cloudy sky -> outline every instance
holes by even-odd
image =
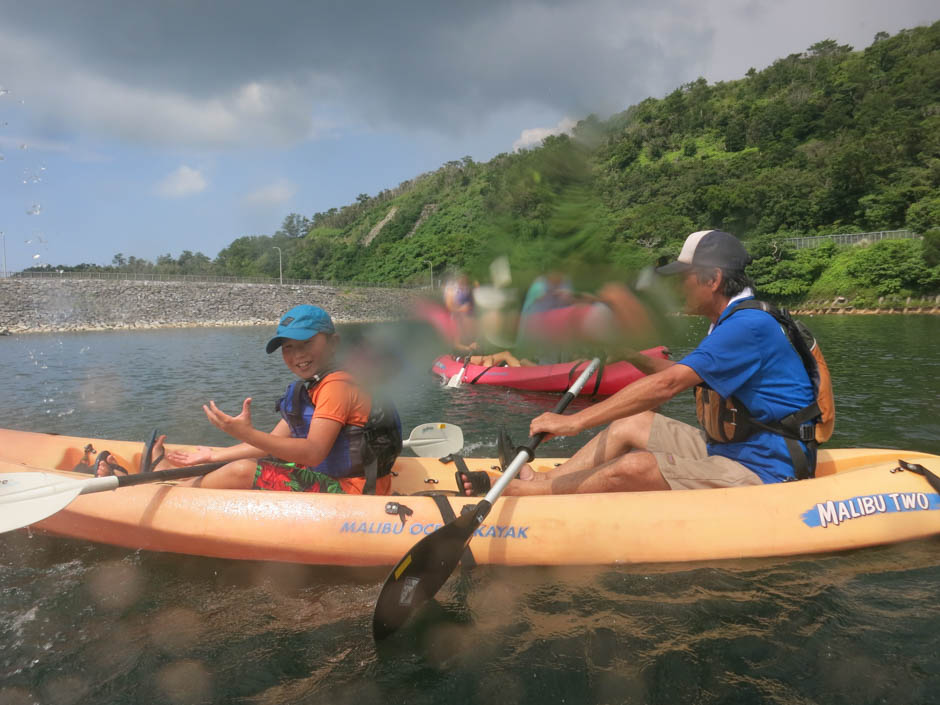
[[[0,224],[9,272],[37,263],[110,263],[115,252],[154,260],[161,254],[200,251],[212,257],[238,236],[274,233],[289,212],[307,215],[341,206],[468,155],[479,162],[534,142],[592,113],[604,116],[703,76],[710,82],[733,79],[828,37],[864,49],[878,31],[894,32],[940,19],[935,0],[507,0],[365,2],[354,0],[0,0]]]

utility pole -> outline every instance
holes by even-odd
[[[280,285],[283,285],[282,264],[282,255],[281,248],[277,246],[273,246],[272,249],[278,250],[279,256],[279,281]]]
[[[429,273],[430,287],[433,291],[434,286],[433,269],[433,265],[431,261],[425,260],[429,267]]]

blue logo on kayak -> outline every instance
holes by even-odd
[[[354,521],[344,521],[341,528],[341,533],[392,534],[428,535],[442,527],[443,523],[414,523],[407,527],[399,522],[382,521],[378,522]],[[483,524],[474,533],[475,537],[484,538],[515,539],[528,539],[527,531],[531,528],[527,526],[517,526],[489,525]]]
[[[803,522],[810,527],[820,527],[837,526],[847,520],[879,514],[921,511],[940,510],[940,494],[917,492],[904,492],[902,493],[887,493],[854,497],[843,500],[830,500],[823,503],[817,503],[815,507],[802,514]]]

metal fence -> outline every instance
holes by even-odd
[[[828,242],[833,242],[837,245],[851,245],[861,243],[871,243],[888,239],[919,239],[921,236],[909,230],[894,230],[844,234],[837,234],[809,237],[787,238],[782,241],[796,249],[814,248]]]
[[[292,279],[272,277],[240,277],[213,275],[190,275],[122,272],[68,271],[26,271],[7,273],[7,279],[52,279],[138,281],[183,282],[299,286],[324,286],[338,288],[384,288],[413,289],[428,288],[429,282],[422,284],[407,284],[391,282],[374,282]]]

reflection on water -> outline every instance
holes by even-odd
[[[935,703],[940,681],[935,651],[940,627],[940,539],[811,558],[766,559],[702,564],[572,568],[479,568],[455,575],[428,609],[378,649],[371,642],[371,613],[385,571],[235,562],[133,551],[18,532],[0,536],[0,703],[481,703]],[[288,381],[279,357],[262,354],[266,328],[0,337],[0,359],[7,374],[0,426],[119,438],[148,438],[154,426],[183,442],[227,442],[202,418],[199,406],[209,398],[233,409],[252,394],[257,425],[274,425],[273,403]],[[925,317],[821,317],[809,321],[823,344],[836,384],[838,423],[833,444],[915,448],[940,453],[938,361],[934,350],[940,319]],[[414,328],[400,344],[414,353],[389,385],[408,426],[439,419],[463,426],[469,454],[494,454],[496,426],[502,424],[521,441],[531,417],[551,407],[558,397],[481,387],[442,388],[426,373],[435,352]],[[584,440],[563,439],[545,446],[546,455],[566,454]],[[702,332],[697,324],[672,346],[679,358]],[[688,398],[667,404],[667,412],[691,421]],[[346,329],[350,341],[364,331]]]

